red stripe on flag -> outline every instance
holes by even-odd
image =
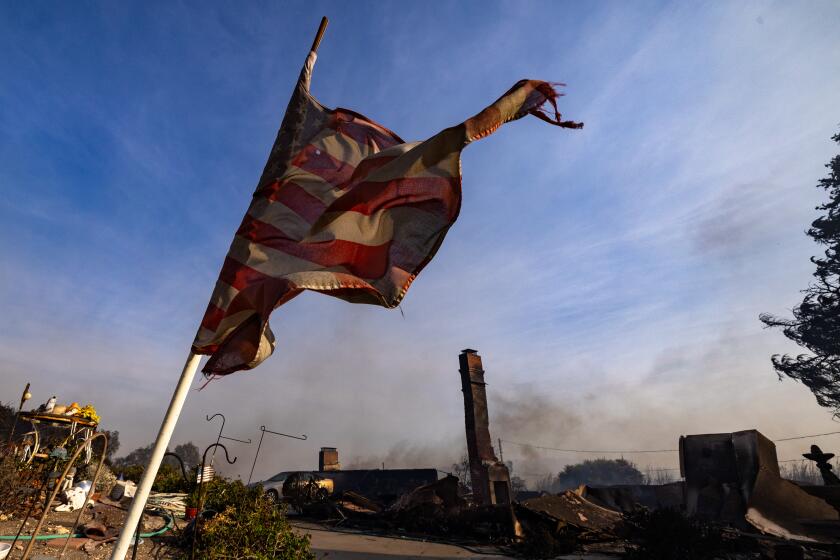
[[[399,136],[386,128],[371,121],[359,114],[349,110],[339,108],[334,111],[332,121],[327,125],[364,146],[368,146],[379,151],[404,142]]]
[[[302,187],[293,182],[285,182],[275,181],[259,190],[262,194],[270,200],[278,202],[284,205],[296,213],[309,223],[314,223],[324,211],[326,206],[321,200],[311,194]]]
[[[366,181],[355,185],[327,208],[326,212],[352,211],[370,215],[377,211],[398,206],[411,206],[439,199],[448,219],[454,219],[458,209],[460,178],[428,177],[417,178],[401,178],[383,182]]]
[[[240,292],[228,308],[227,313],[232,314],[245,310],[255,310],[267,318],[273,309],[291,299],[301,292],[295,285],[284,279],[265,276],[264,279]]]
[[[272,225],[256,219],[247,215],[236,234],[253,242],[324,267],[344,267],[351,273],[365,279],[374,279],[382,276],[386,273],[390,241],[374,247],[338,239],[330,241],[311,243],[303,243],[292,240],[284,232]]]
[[[219,279],[238,290],[242,290],[248,286],[265,279],[273,278],[269,276],[237,261],[228,256],[225,260],[220,273]]]
[[[230,257],[226,257],[220,275],[219,280],[230,285],[239,291],[227,308],[223,313],[223,316],[230,315],[246,309],[253,309],[267,315],[280,302],[286,301],[297,294],[296,286],[284,278],[276,278],[261,272]]]
[[[208,306],[200,326],[212,331],[215,331],[222,319],[226,314],[225,310],[218,307],[211,302]]]
[[[297,156],[292,160],[292,164],[308,172],[320,177],[333,186],[339,188],[349,181],[353,174],[355,167],[332,156],[324,150],[313,145],[309,144],[303,148]]]
[[[394,155],[392,156],[369,157],[358,163],[350,181],[350,189],[353,189],[353,183],[357,181],[361,182],[361,180],[368,176],[373,172],[378,169],[400,157],[399,155]]]

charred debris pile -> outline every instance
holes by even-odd
[[[439,478],[436,469],[342,470],[336,448],[321,448],[318,470],[281,473],[264,483],[268,495],[288,504],[301,515],[339,526],[383,533],[416,534],[466,542],[501,545],[526,557],[550,557],[559,553],[590,551],[640,558],[840,558],[840,484],[827,461],[833,456],[814,446],[805,457],[817,462],[825,484],[807,487],[781,478],[774,444],[757,431],[683,436],[679,439],[681,481],[659,485],[582,486],[573,491],[535,496],[513,495],[507,466],[496,457],[490,436],[484,374],[481,358],[475,350],[465,349],[459,356],[471,490],[452,474]]]

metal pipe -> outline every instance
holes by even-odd
[[[70,541],[70,535],[75,534],[79,526],[82,515],[85,510],[89,496],[95,491],[97,482],[105,459],[107,456],[107,451],[109,440],[109,436],[104,432],[100,432],[92,435],[82,444],[80,449],[92,448],[92,442],[94,438],[100,436],[104,438],[102,454],[89,489],[85,497],[85,501],[76,518],[72,529],[67,538],[59,556],[59,560],[64,557]]]
[[[323,16],[320,23],[316,36],[310,49],[311,52],[317,52],[319,46],[328,24],[328,18],[325,16]]]
[[[251,483],[252,477],[261,447],[261,444],[265,433],[269,433],[281,436],[299,440],[307,440],[308,438],[305,433],[300,436],[296,436],[278,432],[267,430],[263,424],[260,428],[261,434],[258,446],[249,476],[247,485]]]
[[[247,440],[243,440],[226,436],[222,436],[221,439],[223,439],[237,442],[245,444],[251,444],[252,442],[250,438]]]
[[[198,476],[197,503],[198,515],[194,521],[194,525],[193,530],[191,546],[190,560],[194,560],[195,556],[195,546],[198,532],[199,532],[201,512],[202,510],[202,492],[204,476],[207,450],[214,449],[214,455],[216,447],[221,447],[225,454],[225,460],[230,464],[235,464],[237,457],[230,459],[226,447],[218,442],[207,447],[202,456],[201,469]]]
[[[223,435],[223,432],[226,420],[224,415],[221,413],[217,413],[212,416],[206,416],[206,419],[208,422],[218,416],[222,417],[222,423],[217,439],[217,444],[223,439],[237,442],[246,444],[250,444],[253,442],[249,439],[247,440],[243,440],[226,436]],[[213,454],[211,457],[211,467],[215,456],[215,448]]]
[[[222,422],[217,439],[216,445],[221,440],[226,420],[225,416],[221,413],[217,413],[212,416],[206,416],[206,421],[210,422],[213,419],[218,416],[222,418]],[[215,447],[213,454],[211,458],[211,466],[215,457]]]
[[[53,491],[49,495],[44,510],[37,523],[33,531],[32,536],[24,550],[21,560],[26,560],[36,540],[37,535],[41,528],[46,517],[50,511],[50,507],[60,489],[62,481],[66,478],[67,474],[85,447],[95,439],[99,437],[104,438],[103,453],[96,471],[90,488],[86,494],[84,504],[88,501],[89,497],[93,491],[99,475],[107,450],[107,445],[108,439],[106,434],[102,433],[96,433],[85,440],[74,452],[60,476],[56,481]],[[84,505],[78,515],[75,523],[78,524],[84,510]],[[69,535],[68,540],[63,548],[59,558],[64,554],[69,543]],[[74,534],[76,525],[74,525],[74,530],[70,531],[70,535]],[[13,548],[15,543],[13,540],[12,546]]]
[[[111,553],[111,560],[123,560],[131,543],[133,531],[138,525],[142,513],[161,463],[187,396],[202,356],[190,351],[155,442],[148,465],[144,472],[134,498],[128,511],[124,525]]]
[[[175,453],[167,451],[164,455],[164,457],[170,456],[176,458],[179,463],[181,469],[182,475],[185,481],[185,482],[189,483],[189,478],[186,471],[185,465],[181,457]]]

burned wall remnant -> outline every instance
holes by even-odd
[[[681,474],[685,477],[686,503],[687,513],[708,520],[720,520],[742,524],[746,505],[749,501],[759,470],[767,469],[776,477],[780,477],[774,443],[753,429],[739,432],[682,436],[679,441]]]
[[[338,457],[338,452],[336,448],[330,447],[322,447],[319,452],[319,471],[334,471],[341,470],[341,466]]]
[[[679,444],[681,473],[685,478],[685,512],[702,520],[726,522],[743,528],[748,524],[767,534],[787,539],[823,542],[840,542],[840,515],[827,500],[791,482],[781,478],[774,443],[755,430],[746,430],[741,432],[681,436]]]
[[[510,474],[507,468],[496,456],[491,442],[486,392],[481,358],[476,350],[464,349],[459,357],[461,381],[464,398],[466,437],[474,502],[483,505],[510,504],[511,500]]]

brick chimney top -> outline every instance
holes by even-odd
[[[333,447],[321,447],[319,454],[319,471],[334,471],[341,470],[341,466],[339,461],[337,448]]]

